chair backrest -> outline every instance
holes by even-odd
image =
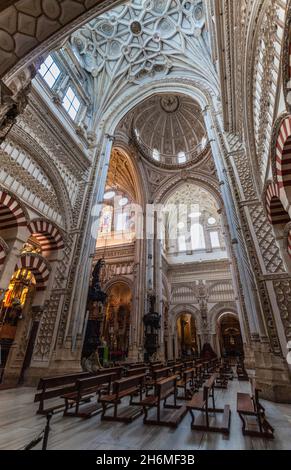
[[[153,380],[157,381],[158,380],[163,378],[168,377],[171,371],[171,368],[169,367],[165,367],[167,368],[158,369],[154,371],[153,372],[152,374]]]
[[[143,375],[139,375],[131,377],[121,379],[114,382],[113,387],[113,393],[117,394],[124,391],[129,390],[133,389],[132,388],[141,386],[144,380],[145,376],[145,374],[141,374]]]
[[[77,389],[81,391],[88,388],[93,387],[111,382],[115,377],[116,379],[116,374],[115,373],[111,373],[107,374],[102,374],[87,378],[79,379],[76,381]]]
[[[146,373],[148,369],[147,367],[144,367],[140,368],[133,368],[128,370],[126,374],[128,377],[133,376],[141,375]]]
[[[175,375],[161,380],[156,383],[156,394],[159,398],[161,400],[170,394],[175,392],[176,386],[177,377]]]
[[[99,373],[104,374],[112,373],[116,373],[117,377],[117,378],[121,378],[121,377],[126,369],[122,366],[118,366],[120,367],[115,367],[105,368],[100,370]]]
[[[86,372],[79,372],[81,373],[73,374],[68,374],[50,377],[45,377],[40,379],[38,383],[37,390],[45,390],[51,388],[58,387],[62,385],[66,385],[68,384],[75,383],[77,379],[92,376],[92,373]]]

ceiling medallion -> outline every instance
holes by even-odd
[[[167,96],[162,96],[160,99],[160,105],[163,110],[168,113],[172,113],[176,112],[179,107],[180,102],[178,97],[174,95],[165,95]]]
[[[130,31],[131,29],[132,34],[137,35],[141,34],[142,29],[141,24],[139,21],[133,21],[130,26]]]

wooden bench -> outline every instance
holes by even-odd
[[[223,367],[220,367],[218,371],[217,380],[216,378],[215,388],[220,389],[227,389],[228,387],[228,376],[229,375],[225,374]]]
[[[164,364],[162,363],[154,363],[156,364],[151,364],[150,367],[150,369],[152,372],[159,369],[164,368]]]
[[[259,397],[260,389],[255,389],[255,393],[251,396],[246,393],[237,393],[237,411],[239,415],[243,425],[242,430],[243,435],[249,435],[255,437],[261,437],[273,439],[274,437],[274,429],[267,420],[265,414],[265,408],[260,404]],[[252,416],[256,418],[257,424],[257,429],[253,429],[247,426],[246,417],[248,416]]]
[[[241,363],[237,365],[236,373],[237,371],[237,377],[239,381],[249,381],[249,377],[247,371],[246,371],[243,363]]]
[[[180,376],[182,372],[183,366],[183,364],[182,363],[178,363],[174,365],[172,369],[173,375],[177,375]]]
[[[192,366],[192,368],[186,370],[182,372],[182,375],[180,380],[178,380],[177,385],[178,390],[179,388],[183,389],[183,394],[181,397],[179,394],[179,398],[182,399],[188,400],[192,398],[193,392],[197,390],[194,383],[194,376],[195,370]]]
[[[102,410],[101,420],[114,421],[118,421],[128,423],[139,417],[143,413],[142,409],[139,405],[142,400],[142,395],[145,379],[145,374],[126,378],[124,378],[114,382],[113,386],[113,390],[111,394],[105,395],[100,397],[100,401],[102,404],[103,412]],[[123,398],[130,396],[129,406],[118,414],[118,406]],[[105,415],[110,404],[114,406],[113,415]],[[133,398],[138,392],[140,399],[138,403],[133,403]],[[135,408],[132,408],[134,404]]]
[[[186,407],[184,406],[177,405],[177,376],[176,375],[156,381],[154,393],[155,394],[145,397],[140,404],[143,406],[144,414],[144,424],[168,426],[176,428],[187,413]],[[161,403],[163,400],[163,408],[166,409],[173,410],[168,416],[161,417]],[[157,411],[156,418],[148,418],[148,411],[155,407]],[[174,401],[173,405],[167,403],[167,399],[173,395]]]
[[[60,411],[64,408],[64,404],[63,399],[61,404],[56,404],[45,409],[44,406],[45,401],[53,399],[60,398],[63,394],[75,391],[76,381],[81,378],[85,378],[91,376],[92,374],[88,372],[83,372],[75,374],[69,374],[60,376],[41,378],[38,383],[37,392],[35,395],[34,401],[35,403],[39,402],[39,407],[36,414],[42,414],[53,413],[58,410]]]
[[[76,382],[76,390],[72,392],[63,395],[62,397],[65,401],[65,405],[64,416],[72,416],[76,417],[89,418],[94,415],[99,413],[102,409],[98,400],[101,396],[101,392],[108,394],[110,393],[111,384],[112,380],[117,377],[115,373],[111,373],[109,374],[101,374],[91,377],[78,379]],[[84,404],[84,399],[96,395],[96,402],[94,403]],[[75,411],[71,411],[73,407]],[[83,404],[81,409],[79,408]]]
[[[215,389],[215,382],[217,378],[217,374],[213,374],[209,380],[204,384],[203,391],[195,394],[191,400],[187,404],[187,409],[190,413],[192,418],[191,427],[194,430],[198,430],[223,433],[228,435],[230,431],[230,423],[231,411],[229,405],[225,405],[223,409],[216,408],[215,403],[214,391]],[[209,414],[211,413],[215,414],[219,413],[223,413],[222,424],[219,426],[210,424],[210,419]],[[193,411],[197,410],[203,413],[204,423],[200,424],[195,424],[195,416]],[[212,408],[209,407],[209,399],[212,398]]]
[[[172,369],[171,367],[165,367],[161,369],[154,370],[148,378],[147,376],[146,387],[146,394],[148,397],[149,390],[150,390],[155,386],[156,382],[171,375]]]
[[[98,371],[98,374],[106,374],[115,373],[116,375],[116,379],[120,379],[124,374],[126,369],[122,366],[117,366],[119,367],[113,367],[103,368]]]
[[[136,368],[128,369],[126,373],[127,378],[128,377],[140,375],[145,375],[147,373],[148,369],[147,367],[143,367],[141,368]]]

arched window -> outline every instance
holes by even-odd
[[[106,234],[111,233],[112,226],[113,208],[113,207],[106,205],[102,210],[101,216],[100,227],[100,233],[102,234]]]
[[[205,244],[205,240],[203,227],[200,223],[196,223],[191,226],[191,239],[192,249],[195,250],[205,249],[206,245]]]
[[[178,155],[178,163],[181,164],[185,163],[186,161],[186,156],[185,152],[179,152]]]

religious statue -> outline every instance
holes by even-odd
[[[100,276],[101,270],[105,265],[105,260],[103,259],[99,259],[95,266],[93,270],[92,277],[92,281],[89,290],[88,296],[88,300],[95,302],[100,302],[104,305],[106,301],[107,297],[106,293],[102,291],[100,283]]]
[[[150,359],[157,351],[158,345],[158,335],[157,330],[160,329],[161,316],[155,311],[156,296],[153,294],[149,294],[149,301],[150,305],[149,312],[144,316],[143,320],[145,327],[145,344],[144,344],[146,352],[146,360]]]

